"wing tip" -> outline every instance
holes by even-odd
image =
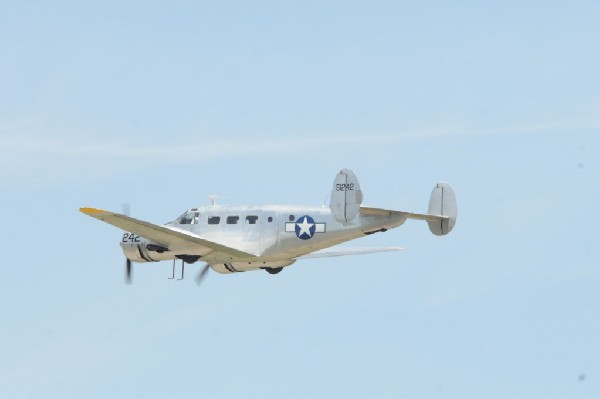
[[[82,207],[78,210],[83,213],[89,215],[95,215],[99,214],[106,213],[106,211],[100,209],[88,207]]]

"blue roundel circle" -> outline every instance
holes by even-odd
[[[308,240],[314,236],[316,229],[316,225],[313,218],[307,215],[299,217],[296,221],[295,226],[295,232],[297,237],[304,240]]]

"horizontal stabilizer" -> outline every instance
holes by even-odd
[[[457,216],[457,205],[455,195],[453,190],[449,184],[445,182],[439,182],[433,189],[430,199],[428,213],[425,214],[377,208],[367,207],[360,207],[360,214],[364,216],[399,216],[408,219],[426,220],[430,230],[434,235],[446,235],[454,228]]]
[[[366,216],[381,216],[398,215],[403,217],[409,219],[425,220],[429,222],[439,222],[448,219],[448,217],[436,215],[428,214],[422,214],[410,212],[391,210],[379,208],[365,207],[360,207],[360,214]]]

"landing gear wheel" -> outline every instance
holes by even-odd
[[[283,267],[273,268],[268,267],[264,269],[270,274],[277,274],[282,271]]]

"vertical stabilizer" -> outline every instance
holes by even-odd
[[[439,182],[432,191],[429,204],[428,213],[432,215],[448,217],[447,219],[436,221],[428,221],[429,228],[432,233],[436,235],[446,235],[454,228],[457,216],[457,205],[454,192],[451,186],[446,182]]]
[[[336,176],[333,183],[330,202],[330,209],[335,220],[341,223],[346,223],[354,219],[359,212],[363,197],[357,177],[351,169],[342,169]]]

